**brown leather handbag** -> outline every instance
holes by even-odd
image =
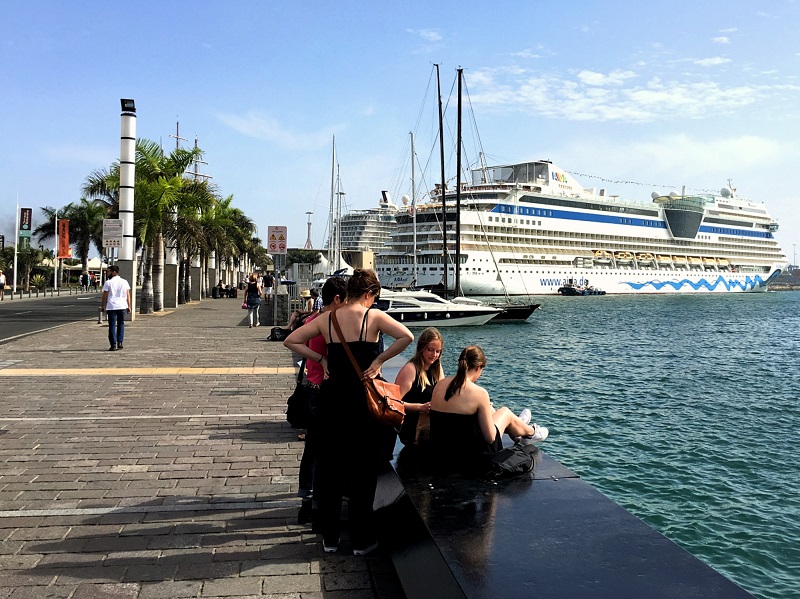
[[[350,360],[364,387],[368,411],[373,418],[384,425],[398,428],[402,425],[405,414],[405,408],[401,398],[400,387],[394,383],[390,383],[380,379],[372,379],[364,375],[344,338],[334,311],[331,315],[331,320],[342,344]]]

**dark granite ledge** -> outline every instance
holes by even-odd
[[[391,506],[383,511],[384,545],[390,546],[395,567],[407,597],[462,597],[495,599],[507,597],[555,597],[656,599],[661,598],[747,598],[751,595],[583,481],[577,475],[539,450],[535,454],[536,466],[532,474],[499,481],[488,481],[436,474],[417,466],[407,451],[394,460],[395,473],[387,473],[379,484],[378,503]]]

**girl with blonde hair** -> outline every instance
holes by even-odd
[[[444,377],[441,361],[441,356],[443,349],[443,339],[441,334],[434,326],[424,330],[419,337],[414,356],[400,369],[394,382],[399,385],[405,407],[406,415],[402,426],[399,432],[399,438],[404,445],[410,445],[423,440],[419,438],[417,430],[421,415],[428,416],[431,406],[431,397],[436,383]]]

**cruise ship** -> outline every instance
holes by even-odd
[[[377,252],[389,238],[390,234],[396,230],[397,223],[396,218],[398,207],[391,201],[388,192],[383,191],[377,208],[350,211],[338,220],[341,232],[340,241],[342,251],[366,251]]]
[[[546,160],[482,168],[471,171],[471,183],[462,184],[460,199],[460,293],[470,296],[557,294],[562,285],[592,286],[609,294],[741,292],[765,291],[768,283],[788,267],[788,259],[774,237],[779,225],[762,204],[739,198],[730,183],[717,194],[687,195],[653,193],[651,202],[626,202],[602,189],[583,188],[573,175]],[[444,289],[441,188],[437,186],[426,203],[397,214],[397,225],[384,249],[377,255],[377,270],[384,287],[400,287],[410,285]],[[446,282],[450,291],[454,286],[456,190],[445,190],[448,267]],[[416,273],[412,256],[417,255]]]

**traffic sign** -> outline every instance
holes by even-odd
[[[287,250],[288,234],[286,226],[268,226],[268,243],[267,248],[269,253],[274,254],[286,254]]]

